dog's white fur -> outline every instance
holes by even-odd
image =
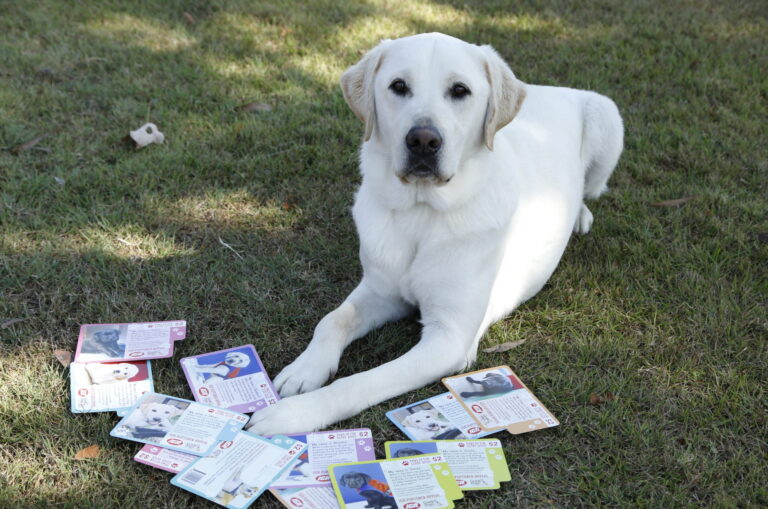
[[[299,432],[322,428],[382,401],[410,391],[473,364],[480,339],[490,324],[502,318],[541,289],[559,262],[572,232],[587,233],[593,219],[583,200],[601,195],[623,149],[623,124],[614,102],[593,92],[523,84],[490,46],[476,46],[442,34],[425,34],[382,42],[342,75],[342,88],[348,104],[366,125],[360,165],[363,179],[352,210],[360,239],[360,256],[364,272],[362,281],[343,303],[321,320],[307,349],[274,380],[285,400],[253,415],[249,430],[262,434]],[[406,315],[416,306],[421,312],[422,340],[401,358],[321,387],[336,371],[341,353],[347,345],[379,325]],[[439,173],[432,178],[415,178],[406,172],[407,150],[403,138],[414,125],[432,124],[444,138],[439,154]],[[448,91],[458,81],[472,92],[459,101],[451,97]],[[397,96],[389,87],[399,77],[411,88],[407,96]]]

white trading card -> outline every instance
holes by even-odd
[[[244,509],[257,499],[294,459],[304,451],[306,444],[283,436],[276,436],[270,439],[246,432],[240,432],[230,441],[220,443],[218,447],[207,456],[198,459],[171,480],[172,484],[230,509]]]
[[[154,390],[151,369],[149,361],[133,361],[114,363],[82,363],[74,362],[69,365],[70,375],[71,412],[76,413],[82,413],[115,411],[119,412],[129,410],[143,394]]]
[[[146,393],[109,434],[115,437],[155,445],[182,452],[200,456],[208,454],[219,442],[231,440],[243,427],[248,422],[248,416],[239,413],[157,393]]]
[[[140,463],[173,473],[178,473],[199,457],[191,454],[180,452],[153,445],[145,444],[137,453],[134,457],[134,460]]]
[[[339,505],[333,488],[330,485],[326,487],[315,487],[284,489],[278,489],[270,488],[270,492],[274,495],[276,499],[289,509],[339,509]]]
[[[272,484],[271,488],[330,487],[331,483],[327,465],[333,464],[366,461],[375,459],[374,445],[371,431],[365,427],[360,429],[325,431],[306,434],[292,434],[287,436],[308,444],[307,450],[287,469],[285,473]]]

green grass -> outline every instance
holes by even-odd
[[[208,507],[208,503],[168,484],[169,475],[132,462],[137,444],[109,438],[114,414],[73,415],[69,412],[68,373],[52,357],[54,348],[74,349],[80,323],[187,319],[190,333],[174,359],[154,362],[156,390],[189,398],[177,358],[252,341],[273,376],[304,348],[316,322],[353,288],[360,273],[354,229],[348,209],[359,178],[355,159],[362,128],[344,103],[336,82],[341,72],[381,38],[435,30],[496,47],[523,81],[593,89],[615,98],[626,121],[626,150],[611,182],[612,192],[589,206],[597,219],[590,235],[573,239],[554,277],[539,295],[489,331],[482,346],[526,338],[524,345],[503,354],[479,354],[477,368],[508,363],[563,423],[558,429],[502,438],[514,479],[499,490],[468,495],[459,507],[484,509],[520,506],[763,507],[768,505],[767,341],[768,177],[768,9],[764,1],[562,1],[484,2],[371,0],[367,2],[290,1],[22,2],[0,0],[0,322],[24,319],[0,330],[0,507]],[[339,376],[404,353],[419,335],[415,320],[404,320],[375,332],[348,349]],[[380,454],[384,440],[403,438],[384,417],[385,410],[444,391],[438,383],[365,411],[339,426],[371,426]],[[119,140],[148,119],[165,131],[166,143],[134,152]],[[74,452],[93,443],[104,448],[98,460],[73,461]],[[235,107],[255,100],[273,105],[271,112],[237,113]],[[39,148],[15,154],[8,150],[47,132]],[[694,195],[680,207],[653,207],[650,203]],[[613,401],[591,406],[592,394],[615,394]],[[278,507],[267,494],[254,507]]]

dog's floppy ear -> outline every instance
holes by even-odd
[[[389,40],[385,40],[367,53],[360,61],[346,70],[343,74],[340,81],[344,97],[350,108],[365,125],[364,141],[368,141],[371,137],[376,120],[376,111],[373,86],[374,78],[383,60],[384,47]]]
[[[489,150],[493,150],[493,143],[496,132],[512,121],[519,111],[526,96],[525,84],[517,79],[507,64],[491,46],[481,46],[485,59],[484,66],[490,86],[490,92],[484,126],[484,141]]]

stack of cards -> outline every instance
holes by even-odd
[[[120,324],[90,324],[81,326],[74,362],[70,366],[71,408],[72,413],[116,411],[121,416],[144,394],[154,390],[149,359],[172,357],[174,342],[186,338],[186,322],[180,321]]]
[[[508,366],[499,366],[445,378],[441,381],[449,388],[451,393],[478,424],[484,432],[492,432],[506,429],[514,435],[556,426],[560,423],[519,379]]]
[[[242,412],[254,412],[275,404],[279,398],[253,345],[238,347],[181,359],[181,365],[194,397],[196,401]]]

